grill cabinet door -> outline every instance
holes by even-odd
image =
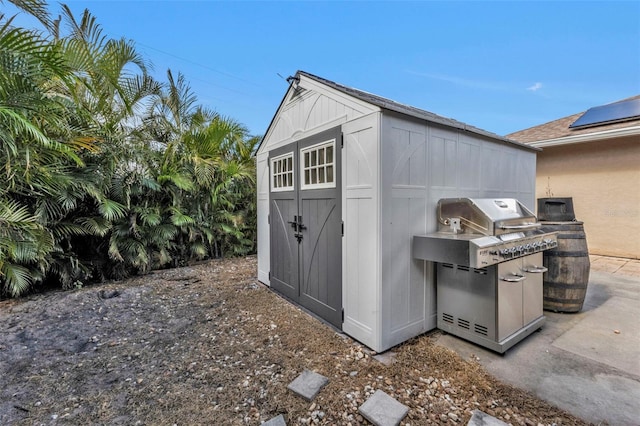
[[[497,265],[498,272],[497,276],[498,286],[498,316],[497,320],[498,332],[498,343],[523,327],[523,284],[527,277],[522,273],[522,259],[518,258]]]
[[[526,325],[537,319],[543,315],[543,273],[547,270],[543,266],[543,253],[539,252],[526,256],[522,260],[524,274],[527,278],[523,283],[523,325]]]

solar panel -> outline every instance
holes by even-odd
[[[623,121],[635,118],[640,116],[640,99],[633,99],[631,100],[623,101],[591,108],[578,118],[569,128],[574,128],[591,126],[599,124],[609,123]]]

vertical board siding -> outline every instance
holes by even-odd
[[[382,291],[382,345],[385,349],[428,330],[427,325],[427,285],[425,271],[425,262],[413,260],[411,252],[411,236],[426,233],[426,200],[428,179],[426,126],[421,123],[414,123],[395,117],[383,118],[381,146],[382,158],[381,165],[381,175]],[[437,172],[443,183],[444,180],[444,167]],[[444,158],[446,151],[444,140],[441,146]]]
[[[266,284],[270,284],[269,279],[270,250],[269,244],[269,189],[270,185],[269,181],[268,152],[264,152],[257,155],[256,167],[257,175],[257,243],[258,265],[258,280]]]
[[[343,205],[344,230],[343,247],[343,299],[344,315],[343,331],[375,350],[380,350],[380,302],[378,267],[379,263],[378,252],[379,237],[378,220],[378,160],[379,115],[375,113],[343,125],[344,146],[343,151],[343,196],[345,201]]]
[[[378,110],[377,108],[359,101],[351,100],[341,97],[332,97],[333,93],[328,93],[321,88],[309,83],[310,88],[295,96],[289,94],[290,98],[281,108],[278,112],[270,129],[260,148],[260,152],[267,151],[275,147],[292,141],[295,135],[313,130],[342,117],[347,121],[351,120]]]
[[[429,141],[429,148],[430,152],[429,159],[429,168],[431,180],[430,185],[432,186],[446,188],[457,188],[457,171],[460,166],[457,149],[458,135],[451,131],[446,131],[438,129],[432,129]]]
[[[481,162],[477,160],[481,157],[481,147],[479,143],[472,141],[467,138],[461,138],[458,147],[458,156],[460,163],[465,166],[459,168],[459,175],[458,180],[460,188],[477,193],[480,190],[482,173],[481,172]]]
[[[504,183],[502,179],[501,167],[504,166],[503,151],[498,148],[500,147],[485,146],[483,148],[482,163],[483,171],[482,188],[486,197],[498,197],[501,191],[501,187]]]

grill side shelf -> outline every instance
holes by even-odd
[[[427,235],[417,235],[413,237],[413,243],[412,252],[414,258],[436,262],[457,264],[470,266],[469,247],[469,240],[462,235],[456,236],[460,238],[444,238],[440,235],[436,233]]]

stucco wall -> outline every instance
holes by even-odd
[[[627,138],[544,148],[543,152],[538,154],[536,188],[536,198],[549,197],[572,197],[577,220],[583,221],[590,253],[604,255],[640,259],[640,142],[636,136]]]

